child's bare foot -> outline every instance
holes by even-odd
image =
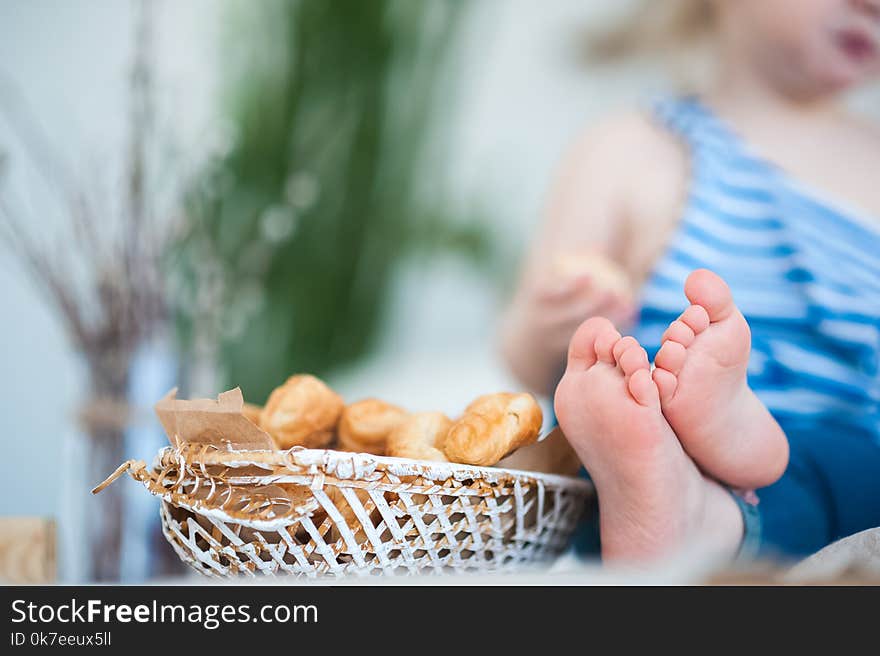
[[[598,493],[603,558],[613,560],[646,561],[669,553],[687,543],[701,543],[715,551],[734,553],[742,536],[742,517],[731,496],[716,483],[704,477],[683,450],[661,411],[658,390],[652,379],[646,353],[632,337],[622,338],[607,319],[593,318],[582,324],[571,341],[566,372],[556,391],[555,407],[561,428],[590,473]]]
[[[788,461],[788,444],[784,433],[766,408],[747,385],[746,372],[750,350],[750,332],[747,322],[735,305],[729,288],[722,279],[704,268],[691,273],[685,284],[685,294],[692,304],[664,333],[662,345],[656,356],[653,378],[659,391],[663,413],[686,451],[701,469],[724,483],[740,488],[758,488],[774,483],[782,474]]]

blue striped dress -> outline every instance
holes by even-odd
[[[756,155],[735,132],[695,98],[663,99],[654,105],[655,118],[682,141],[690,153],[689,191],[678,227],[641,292],[641,315],[633,332],[653,358],[660,345],[661,334],[688,304],[682,292],[686,276],[696,268],[709,268],[729,282],[735,300],[751,326],[753,347],[749,367],[749,383],[793,440],[801,430],[845,433],[880,440],[880,217],[868,217],[807,190],[778,167]]]

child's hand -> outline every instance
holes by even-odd
[[[583,321],[592,316],[604,316],[622,329],[635,319],[635,292],[628,276],[617,264],[593,251],[561,253],[533,261],[505,318],[501,338],[502,352],[514,375],[538,393],[549,394],[567,352],[570,339]]]
[[[590,316],[604,316],[618,326],[624,326],[633,320],[635,312],[634,294],[626,274],[615,264],[602,256],[590,254],[567,254],[559,256],[547,270],[535,276],[529,290],[531,313],[537,323],[536,327],[550,345],[565,351],[571,337],[579,325]]]

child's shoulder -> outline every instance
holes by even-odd
[[[604,160],[615,159],[633,161],[639,161],[643,155],[661,156],[680,153],[680,146],[673,135],[656,121],[647,110],[634,108],[606,115],[590,125],[582,129],[575,142],[573,150],[585,158],[601,156]]]
[[[679,140],[647,111],[635,108],[607,115],[581,130],[569,150],[568,164],[594,178],[598,173],[600,178],[629,188],[633,180],[648,177],[652,180],[663,177],[663,170],[679,176],[685,165],[686,154]]]
[[[600,183],[622,197],[633,219],[655,219],[657,210],[664,214],[676,208],[687,176],[687,154],[680,141],[647,111],[640,109],[630,109],[608,115],[582,130],[572,145],[567,162],[575,177],[592,187]],[[645,207],[658,208],[649,212],[651,217],[642,217]],[[670,210],[663,209],[668,205]]]

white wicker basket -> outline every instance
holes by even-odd
[[[222,451],[214,447],[188,447],[183,449],[163,448],[150,469],[141,461],[127,461],[96,492],[127,471],[162,500],[161,513],[164,534],[182,560],[203,574],[218,577],[241,575],[343,575],[398,574],[504,570],[550,561],[564,550],[593,490],[589,482],[565,476],[386,457],[328,450],[252,451]]]

